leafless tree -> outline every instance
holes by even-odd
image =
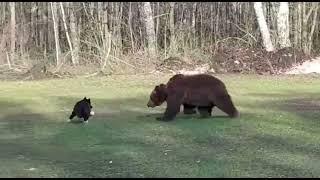
[[[147,37],[148,43],[148,49],[151,56],[154,56],[156,53],[156,48],[155,44],[156,42],[155,37],[154,24],[151,7],[150,2],[143,2],[143,8],[141,9],[143,14],[146,30]]]
[[[281,48],[290,47],[291,45],[291,43],[289,37],[290,30],[289,27],[289,9],[288,2],[280,2],[280,4],[277,18],[278,22],[277,26],[278,28],[278,35],[280,46]]]
[[[61,52],[59,40],[59,36],[58,23],[57,21],[58,17],[57,7],[56,2],[52,2],[50,3],[51,5],[52,16],[54,31],[55,46],[56,50],[56,66],[59,66],[61,62],[60,61],[60,56]]]
[[[11,21],[10,36],[10,59],[8,60],[9,64],[10,67],[10,61],[13,62],[14,60],[15,51],[16,37],[16,27],[15,10],[15,2],[11,2],[9,3],[10,9],[11,20],[10,23]]]
[[[269,30],[263,13],[262,4],[261,2],[254,2],[255,13],[256,13],[258,24],[259,22],[259,26],[263,41],[263,43],[267,51],[274,51],[274,47],[271,40]]]

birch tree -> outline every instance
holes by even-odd
[[[57,7],[56,2],[50,2],[52,15],[54,31],[55,46],[56,52],[56,66],[59,66],[60,64],[60,56],[61,52],[59,40],[59,35],[57,19],[58,18]]]
[[[103,48],[101,53],[103,61],[102,62],[101,67],[101,71],[103,72],[108,62],[110,66],[109,59],[109,54],[110,56],[112,38],[111,34],[108,28],[108,15],[107,6],[107,2],[104,2],[104,7],[101,12],[103,16],[102,17],[102,26],[103,30],[102,35],[101,33],[103,39],[102,44],[103,42]],[[111,69],[111,66],[110,67]]]
[[[15,51],[16,35],[16,28],[15,11],[15,2],[9,2],[11,18],[11,22],[10,35],[10,61],[13,62]]]
[[[307,52],[309,54],[311,52],[313,44],[313,38],[315,29],[318,23],[317,20],[319,5],[318,6],[319,2],[314,2],[312,10],[313,9],[314,9],[313,20],[311,24],[311,28],[308,39],[308,44],[306,53]]]
[[[302,14],[301,8],[301,4],[299,1],[297,4],[297,8],[295,10],[295,14],[294,18],[295,24],[294,39],[294,43],[295,47],[300,47],[301,45],[301,38],[302,26],[301,28],[302,20],[301,16]]]
[[[192,25],[193,39],[193,44],[191,44],[191,47],[196,46],[197,43],[196,38],[196,26],[195,28],[196,20],[196,12],[197,2],[194,2],[193,6],[192,7],[192,23],[191,27]]]
[[[266,51],[274,51],[274,47],[271,40],[269,31],[263,12],[262,3],[260,2],[254,2],[254,7],[255,11],[259,26],[263,41],[263,44],[266,49]]]
[[[67,26],[66,19],[64,11],[64,8],[62,2],[60,2],[60,5],[62,16],[64,26],[66,35],[70,50],[71,54],[71,60],[73,65],[77,64],[75,63],[75,59],[73,51],[73,47],[70,39],[68,30]]]
[[[156,54],[156,47],[155,42],[156,44],[155,34],[153,18],[152,13],[150,2],[143,2],[143,5],[142,12],[145,24],[146,31],[147,35],[148,46],[149,54],[152,56]]]
[[[77,22],[75,17],[74,6],[75,2],[71,2],[72,4],[72,6],[70,12],[70,25],[71,39],[73,46],[72,57],[74,57],[74,63],[75,65],[79,64],[79,57],[80,43],[79,30],[80,26],[77,26]]]
[[[128,20],[128,24],[130,33],[131,45],[131,51],[134,52],[135,50],[134,40],[133,35],[132,20],[132,2],[129,2],[129,8],[128,17],[129,15]]]
[[[169,17],[170,16],[169,20],[170,32],[170,54],[173,55],[175,54],[176,50],[176,46],[175,33],[174,16],[174,10],[175,2],[170,2],[170,13]]]
[[[288,2],[280,2],[279,11],[278,10],[277,21],[277,26],[278,36],[279,40],[280,48],[290,47],[291,45],[291,43],[289,37],[290,32],[289,25],[289,9]]]

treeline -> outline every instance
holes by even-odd
[[[150,59],[164,58],[177,55],[195,52],[208,53],[213,53],[213,48],[220,43],[243,47],[261,47],[271,51],[284,47],[290,47],[301,49],[307,53],[319,49],[319,2],[265,2],[261,3],[245,2],[1,2],[0,17],[1,36],[0,47],[0,64],[10,67],[14,65],[24,65],[32,63],[37,60],[42,60],[57,67],[69,63],[74,65],[86,63],[96,63],[103,70],[115,63],[126,63],[121,57],[139,53],[147,54]]]

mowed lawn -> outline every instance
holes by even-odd
[[[226,85],[241,115],[240,119],[231,119],[215,108],[212,118],[200,119],[198,115],[178,115],[175,121],[169,122],[156,121],[155,118],[164,112],[166,105],[152,109],[146,106],[150,93],[156,84],[167,82],[171,75],[136,75],[134,76],[116,76],[93,78],[79,78],[59,80],[48,80],[24,82],[1,82],[0,101],[0,177],[320,177],[320,78],[306,76],[278,76],[232,75],[217,75]],[[91,99],[95,116],[89,119],[89,123],[69,123],[68,119],[74,104],[85,96]]]

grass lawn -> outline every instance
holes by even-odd
[[[151,91],[156,84],[167,81],[170,76],[149,75],[137,76],[120,76],[24,82],[1,82],[0,101],[0,177],[320,177],[320,78],[301,76],[290,77],[286,76],[277,77],[246,75],[217,75],[225,82],[234,102],[241,114],[240,119],[231,119],[215,108],[213,118],[199,119],[197,115],[184,115],[180,113],[174,122],[158,122],[154,118],[163,114],[166,105],[152,109],[146,106]],[[90,119],[88,124],[76,123],[68,123],[67,121],[75,102],[85,97],[90,97],[96,115]]]

